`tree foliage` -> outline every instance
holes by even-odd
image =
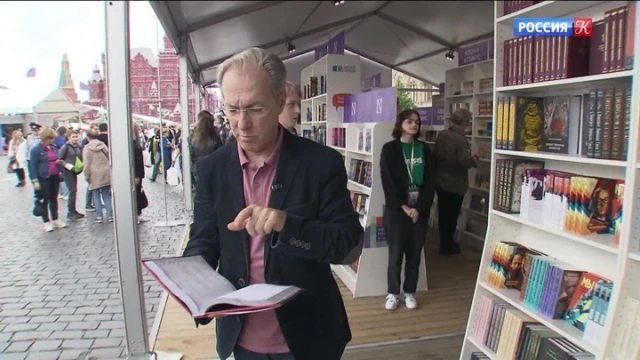
[[[411,98],[410,94],[406,91],[397,91],[397,97],[398,101],[397,108],[398,112],[409,109],[415,109],[415,104]],[[405,88],[405,85],[402,80],[398,79],[397,78],[395,86],[398,89]]]

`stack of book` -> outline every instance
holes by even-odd
[[[601,336],[607,316],[610,299],[613,288],[613,283],[607,279],[556,259],[534,250],[515,243],[499,242],[496,246],[493,254],[486,281],[494,287],[512,289],[519,292],[519,299],[524,306],[549,319],[563,319],[581,331],[585,332],[584,339],[595,342]]]
[[[593,355],[582,349],[538,322],[523,312],[502,301],[483,295],[479,295],[478,304],[479,317],[469,330],[469,337],[475,342],[486,346],[493,354],[495,359],[524,359],[528,360],[547,359],[578,359],[582,360],[595,359]]]

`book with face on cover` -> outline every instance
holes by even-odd
[[[238,290],[223,276],[216,271],[200,256],[192,257],[174,257],[142,261],[143,265],[158,282],[195,318],[210,317],[208,318],[252,313],[275,309],[279,307],[304,290],[294,286],[285,286],[266,284],[253,284]]]

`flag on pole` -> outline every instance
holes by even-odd
[[[26,76],[28,78],[32,78],[36,76],[36,69],[34,66],[27,71]]]
[[[88,85],[82,82],[80,82],[79,86],[80,90],[88,91],[89,89]]]

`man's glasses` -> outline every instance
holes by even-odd
[[[232,108],[226,107],[225,112],[226,116],[230,118],[239,118],[243,112],[246,113],[249,118],[259,118],[265,115],[268,109],[264,107],[240,108]]]

